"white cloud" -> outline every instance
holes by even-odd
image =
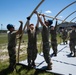
[[[51,13],[53,13],[49,10],[45,11],[46,14]]]
[[[63,16],[59,16],[59,18],[63,18]]]

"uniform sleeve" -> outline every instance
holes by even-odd
[[[18,31],[13,31],[11,34],[12,39],[13,38],[16,38],[16,32]]]
[[[55,30],[57,30],[57,25],[58,21],[56,20],[55,26]]]
[[[27,32],[28,34],[30,31],[30,29],[28,29]]]
[[[40,32],[39,31],[39,28],[38,27],[34,28],[36,29],[36,33]]]

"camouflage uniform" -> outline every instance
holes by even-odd
[[[37,38],[38,28],[36,27],[34,31],[33,31],[29,29],[28,32],[28,42],[27,55],[28,53],[27,58],[28,64],[31,65],[31,62],[34,61],[35,61],[35,58],[36,60],[38,50],[37,49]]]
[[[53,51],[53,55],[54,53],[56,57],[57,53],[57,40],[56,36],[57,38],[56,29],[52,30],[50,30],[51,38],[51,44]]]
[[[14,68],[16,64],[16,49],[15,51],[16,45],[16,31],[12,31],[14,32],[9,32],[8,35],[8,49],[9,59],[9,63],[10,63],[9,67],[13,67]]]
[[[69,44],[71,53],[74,53],[74,57],[75,56],[75,52],[76,40],[76,30],[72,30],[70,33],[69,38],[70,36],[70,40]]]
[[[53,53],[56,57],[57,55],[57,31],[56,33],[57,25],[57,19],[56,22],[54,29],[50,29],[51,39],[51,44],[53,51]],[[53,27],[52,25],[51,27]]]
[[[49,50],[50,52],[49,40],[49,28],[45,26],[43,26],[42,32],[42,36],[43,48],[43,53],[45,60],[47,64],[50,64],[50,57]]]
[[[65,44],[66,43],[67,45],[67,36],[68,34],[66,30],[64,29],[63,28],[62,34],[63,44]]]

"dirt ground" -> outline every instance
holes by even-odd
[[[7,47],[7,45],[3,45],[2,47],[1,45],[0,52],[0,62],[2,62],[8,59],[9,59]],[[25,54],[26,54],[26,49],[27,45],[21,45],[20,48],[20,55]],[[18,46],[16,46],[16,55],[18,52]]]

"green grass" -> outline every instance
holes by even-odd
[[[0,44],[6,44],[7,42],[7,34],[0,34]]]
[[[17,65],[16,69],[17,69],[17,73],[15,69],[14,72],[11,73],[7,72],[7,75],[55,75],[56,74],[49,73],[44,71],[36,70],[35,69],[29,69],[27,67],[24,67],[20,65]],[[1,47],[7,45],[7,34],[2,34],[0,35],[0,49],[3,49],[7,47]],[[8,67],[9,63],[8,63],[8,60],[2,62],[0,61],[0,73],[3,72],[4,73],[5,71],[4,69],[6,69]],[[38,44],[37,45],[38,46],[38,52],[41,52],[41,34],[38,35],[38,39],[37,39]],[[25,34],[23,35],[22,41],[24,41],[24,43],[21,44],[23,44],[26,45],[27,44],[27,40],[28,40],[27,34]],[[20,61],[25,60],[27,58],[27,54],[24,54],[20,56]],[[61,41],[60,41],[60,37],[59,36],[57,36],[57,39],[59,44]],[[23,51],[23,50],[20,50],[20,52]],[[5,51],[4,54],[7,54]],[[3,74],[3,75],[6,75],[6,74]],[[26,50],[25,48],[24,50]],[[2,55],[2,54],[1,54]],[[0,74],[1,75],[1,74]]]

